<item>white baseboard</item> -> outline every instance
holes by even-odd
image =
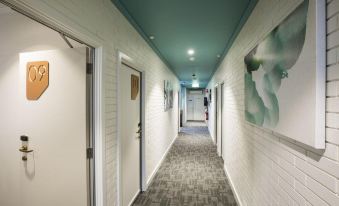
[[[230,177],[225,164],[224,165],[224,171],[225,173],[231,188],[236,201],[238,206],[242,206],[243,205],[242,202],[241,202],[238,194]]]
[[[214,145],[216,145],[215,139],[211,133],[209,126],[208,124],[207,126],[209,134],[209,135],[211,138]]]
[[[151,183],[152,183],[153,179],[155,176],[155,175],[158,171],[160,167],[167,155],[169,151],[172,147],[173,144],[178,137],[178,134],[173,140],[162,157],[161,159],[152,173],[150,177],[147,181],[147,189],[148,187]]]
[[[133,204],[140,192],[140,190],[138,190],[138,191],[134,196],[131,201],[128,205],[129,206],[131,206]]]
[[[214,138],[210,135],[211,138],[214,145],[216,145],[216,143],[215,138]]]

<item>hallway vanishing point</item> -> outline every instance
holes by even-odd
[[[144,205],[162,205],[160,206],[175,205],[213,205],[232,206],[236,204],[231,188],[228,183],[223,168],[223,160],[218,156],[216,147],[213,143],[207,128],[204,123],[196,122],[188,122],[188,126],[182,129],[177,139],[174,143],[167,156],[153,180],[147,191],[139,195],[134,203],[135,206]]]

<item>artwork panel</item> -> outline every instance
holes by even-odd
[[[314,147],[319,148],[324,147],[325,123],[324,116],[325,110],[324,105],[319,104],[319,99],[326,97],[318,95],[324,93],[325,87],[325,81],[323,77],[318,76],[325,72],[325,65],[318,48],[319,42],[316,21],[319,15],[317,4],[320,1],[310,0],[305,0],[269,34],[264,40],[248,53],[244,60],[246,69],[245,74],[245,119],[250,123],[270,129],[277,133]]]
[[[168,80],[164,80],[164,110],[166,111],[172,108],[173,108],[173,86],[172,82]]]

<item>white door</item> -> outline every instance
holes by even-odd
[[[191,94],[187,95],[187,120],[202,121],[203,121],[205,117],[204,98],[203,94]]]
[[[194,120],[194,95],[187,95],[187,120]]]
[[[205,119],[205,115],[204,100],[204,96],[202,95],[194,95],[194,120],[201,121],[203,121]]]
[[[121,176],[122,180],[121,184],[122,190],[122,205],[126,206],[131,204],[140,191],[140,142],[141,134],[137,131],[141,131],[140,116],[140,103],[141,98],[140,97],[141,93],[140,86],[141,81],[140,77],[140,73],[122,64],[120,71],[119,88],[120,120],[119,126],[120,130],[121,150]],[[134,99],[132,99],[131,84],[132,86],[132,74],[139,79],[138,84],[138,93]]]
[[[0,88],[1,102],[0,111],[1,115],[0,134],[0,162],[1,166],[0,175],[0,205],[9,206],[83,206],[87,205],[86,131],[86,52],[85,48],[44,51],[25,53],[0,57],[2,63],[0,67]],[[30,101],[26,99],[26,64],[30,61],[49,61],[49,86],[42,96],[36,101]],[[18,150],[22,144],[20,135],[27,135],[29,139],[28,143],[33,152],[27,154],[27,161],[22,160],[23,153]]]

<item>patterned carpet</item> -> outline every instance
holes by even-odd
[[[173,145],[150,186],[146,192],[140,194],[134,202],[135,206],[143,205],[152,206],[174,206],[178,205],[183,206],[187,205],[198,206],[208,205],[223,206],[237,206],[234,197],[223,170],[223,163],[221,158],[216,154],[216,146],[214,146],[208,132],[208,130],[204,123],[190,122],[187,127],[183,128],[178,138]]]

